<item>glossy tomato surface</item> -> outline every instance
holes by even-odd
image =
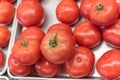
[[[2,3],[2,1],[6,1],[12,3],[13,3],[17,0],[0,0]]]
[[[3,52],[4,51],[0,50],[0,66],[1,68],[4,64],[5,60],[4,56],[5,57]]]

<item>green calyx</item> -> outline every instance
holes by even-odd
[[[28,41],[25,41],[21,43],[22,46],[27,47],[28,45]]]
[[[104,6],[102,4],[98,4],[96,7],[96,10],[100,10],[98,11],[103,10]]]
[[[49,40],[49,45],[52,47],[56,47],[57,45],[57,32],[54,37],[54,38]]]

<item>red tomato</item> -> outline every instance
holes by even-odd
[[[17,0],[1,0],[1,2],[4,1],[11,2],[9,3],[13,3]]]
[[[0,50],[0,67],[2,67],[4,63],[5,59],[4,61],[4,54],[2,50]]]
[[[120,75],[120,50],[114,49],[112,50],[110,50],[104,53],[99,59],[96,64],[96,68],[98,72],[101,76],[103,78],[109,80],[116,80],[116,77],[117,79]]]
[[[83,16],[86,18],[89,18],[89,11],[91,8],[92,4],[94,0],[82,0],[81,3],[80,8],[80,12],[82,15]]]
[[[0,2],[0,23],[3,24],[8,24],[12,23],[14,17],[14,13],[15,11],[14,7],[11,3],[4,1],[2,2]]]
[[[82,22],[77,25],[73,33],[74,36],[78,44],[84,46],[91,48],[92,48],[98,45],[101,41],[102,40],[102,36],[101,31],[99,27],[91,23],[89,20],[86,20]]]
[[[8,61],[8,63],[9,69],[12,74],[19,76],[25,76],[29,75],[32,71],[33,70],[33,66],[31,65],[23,65],[17,62],[16,61],[12,56],[11,54]]]
[[[21,0],[24,1],[40,1],[38,0]]]
[[[8,28],[9,27],[4,26],[0,26],[0,47],[4,47],[8,45],[10,38],[10,32]]]
[[[69,33],[65,31],[60,31],[60,30],[58,31],[52,31],[46,34],[46,35],[43,39],[41,43],[41,48],[40,46],[41,50],[41,51],[43,55],[45,58],[46,59],[50,62],[56,64],[61,64],[63,63],[74,54],[74,48],[75,44],[73,38],[73,36]]]
[[[68,25],[63,23],[59,23],[52,25],[48,30],[48,32],[55,30],[64,30],[68,32],[72,33],[72,29],[71,26]]]
[[[118,16],[118,11],[119,13],[117,5],[115,0],[108,0],[110,1],[106,0],[95,0],[93,3],[93,4],[90,10],[90,20],[95,24],[101,26],[105,26],[105,27],[114,23],[116,20]]]
[[[112,46],[116,47],[120,47],[120,19],[118,19],[114,24],[109,26],[109,27],[104,29],[103,34],[103,38],[106,42]]]
[[[17,16],[19,23],[20,23],[24,26],[26,27],[33,26],[38,26],[42,24],[44,19],[44,10],[40,3],[36,1],[25,1],[23,2],[18,6],[17,11]]]
[[[20,36],[20,39],[30,39],[30,38],[39,40],[41,42],[43,38],[45,35],[44,31],[40,28],[36,26],[32,26],[28,28],[23,31]]]
[[[79,8],[74,0],[62,0],[58,5],[56,8],[56,13],[57,19],[63,23],[65,23],[71,25],[77,22],[80,16]]]
[[[36,63],[40,58],[41,56],[40,48],[40,44],[39,40],[33,39],[20,39],[22,40],[17,40],[14,45],[12,49],[12,55],[15,60],[22,64],[29,65]]]
[[[60,71],[61,67],[61,65],[57,64],[53,64],[44,59],[41,59],[43,60],[39,60],[35,65],[35,68],[37,72],[40,76],[47,77],[53,77],[57,75]]]
[[[92,50],[91,50],[88,48],[81,46],[79,46],[75,48],[75,55],[73,56],[65,62],[64,67],[67,73],[73,78],[77,78],[86,77],[90,75],[92,71],[93,71],[95,58],[93,53]]]

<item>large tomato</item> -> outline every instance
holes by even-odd
[[[12,3],[13,3],[17,0],[0,0],[1,1],[6,1]]]
[[[74,0],[62,0],[58,5],[56,8],[56,15],[58,20],[64,23],[71,25],[77,22],[80,16],[80,13],[79,8]]]
[[[86,18],[89,18],[89,11],[91,8],[92,4],[94,0],[82,0],[81,3],[80,8],[80,12],[82,15],[83,16]]]
[[[108,0],[110,1],[106,0],[95,0],[93,3],[93,4],[90,10],[90,20],[95,24],[101,26],[105,26],[105,27],[114,23],[116,20],[118,16],[118,11],[119,13],[117,5],[115,0]]]
[[[32,71],[33,70],[33,66],[31,65],[23,65],[17,62],[16,61],[12,56],[11,54],[9,57],[8,64],[10,72],[15,75],[20,76],[25,76],[29,75]]]
[[[120,19],[118,19],[114,24],[109,26],[109,27],[104,29],[103,34],[103,39],[109,44],[114,47],[120,47]]]
[[[7,26],[0,26],[0,47],[4,47],[8,45],[10,38],[10,32]]]
[[[24,26],[26,27],[33,26],[38,26],[42,24],[44,19],[44,10],[40,3],[36,1],[25,1],[23,2],[18,6],[17,11],[17,16],[19,23],[20,23]]]
[[[41,48],[40,46],[41,50],[41,51],[43,55],[45,58],[46,59],[50,62],[56,64],[61,64],[63,63],[74,54],[74,47],[75,45],[72,34],[68,33],[70,32],[62,31],[63,30],[59,31],[61,30],[57,31],[52,31],[46,34],[46,35],[43,39],[41,43]]]
[[[101,42],[102,36],[100,28],[89,21],[90,20],[86,20],[82,22],[77,25],[73,33],[74,36],[78,44],[84,46],[91,48],[92,48],[96,46]]]
[[[33,39],[20,39],[22,40],[17,40],[14,45],[12,49],[12,55],[15,60],[22,64],[29,65],[36,63],[40,58],[41,56],[40,48],[40,44],[39,40]]]
[[[120,50],[114,49],[112,50],[110,50],[104,53],[99,59],[96,64],[96,68],[98,72],[101,76],[103,78],[109,80],[116,80],[116,77],[117,79],[120,75]]]
[[[42,59],[38,61],[35,65],[35,69],[40,76],[47,77],[53,77],[57,75],[60,71],[61,69],[61,65],[57,64],[53,64],[44,59]]]
[[[2,50],[0,50],[0,67],[2,67],[4,63],[5,59],[4,58],[4,54]]]
[[[40,41],[40,43],[45,35],[44,31],[40,28],[36,26],[32,26],[28,28],[23,31],[20,36],[20,39],[32,39],[30,38],[35,39],[36,39]]]
[[[49,27],[48,32],[55,30],[64,30],[70,33],[72,33],[72,30],[71,26],[68,25],[63,23],[59,23],[55,24]]]
[[[93,53],[92,50],[91,50],[88,48],[81,46],[79,46],[75,48],[75,55],[73,56],[65,62],[64,67],[67,73],[73,78],[78,78],[85,77],[89,76],[92,72],[93,71],[95,58]]]
[[[15,11],[14,7],[11,3],[4,1],[2,2],[0,2],[0,23],[3,24],[8,24],[12,23],[14,17],[14,13]]]

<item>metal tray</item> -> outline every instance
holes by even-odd
[[[13,29],[14,30],[13,26],[15,21],[16,21],[14,16],[13,22],[9,25],[5,25],[6,26],[7,26],[11,33],[11,34],[8,46],[7,46],[3,48],[0,49],[3,51],[3,52],[5,56],[5,59],[4,64],[0,69],[0,75],[2,75],[6,72],[8,65],[7,64],[7,60],[10,53],[9,49],[11,46],[10,47],[11,43],[12,39],[13,39],[12,36],[14,33]],[[16,2],[13,4],[15,9],[16,11],[17,2]],[[1,25],[2,25],[4,24],[0,24]]]
[[[51,78],[46,78],[39,76],[35,73],[29,76],[23,77],[16,76],[10,73],[9,68],[7,68],[7,72],[10,77],[14,79],[19,79],[24,80],[22,79],[27,80],[41,80],[45,79],[52,80],[84,80],[82,79],[86,80],[90,79],[88,80],[101,80],[100,76],[97,72],[95,67],[94,66],[94,70],[93,72],[89,77],[80,79],[73,79],[67,74],[63,71],[56,76],[57,77]],[[44,8],[46,15],[45,21],[41,28],[46,32],[47,32],[47,29],[52,25],[56,23],[60,23],[59,22],[56,17],[55,14],[56,7],[61,0],[41,0],[41,2],[40,2]],[[16,21],[15,19],[15,21],[13,26],[14,30],[14,32],[13,30],[14,34],[12,36],[13,39],[12,39],[9,50],[9,53],[8,56],[11,52],[11,50],[16,40],[18,40],[21,33],[25,28],[26,27],[23,27],[19,24],[17,19],[16,18],[15,16]],[[95,55],[95,64],[96,62],[99,58],[100,58],[102,54],[108,50],[109,50],[112,48],[110,47],[103,41],[99,46],[93,49],[93,51]],[[80,5],[80,1],[81,0],[77,1],[79,7]],[[78,23],[82,21],[84,19],[80,19],[80,21]],[[74,26],[78,24],[76,24],[72,27],[74,31]],[[19,0],[18,3],[21,3],[21,0]]]

